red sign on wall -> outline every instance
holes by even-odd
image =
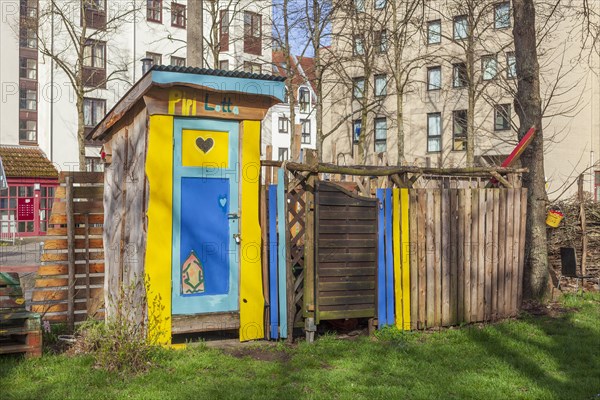
[[[34,198],[30,197],[28,198],[18,198],[18,204],[17,217],[18,221],[34,221]]]

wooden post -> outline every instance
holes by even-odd
[[[85,225],[84,229],[85,239],[85,259],[86,265],[85,263],[86,285],[86,310],[89,316],[90,305],[91,301],[90,290],[90,250],[89,227],[89,214],[86,213],[84,216],[84,221]]]
[[[269,265],[268,248],[269,244],[268,235],[267,212],[267,186],[260,185],[260,224],[262,239],[262,263],[263,285],[263,291],[265,299],[265,305],[270,304],[269,287]],[[265,329],[265,335],[268,340],[270,339],[270,315],[269,311],[265,306],[265,317],[264,321]]]
[[[266,169],[265,180],[265,185],[270,185],[272,181],[272,175],[273,167],[267,167],[263,167]],[[272,145],[267,145],[266,148],[266,159],[271,161],[272,157]]]
[[[67,227],[68,268],[68,313],[67,317],[68,327],[71,331],[74,331],[74,307],[75,285],[75,227],[73,203],[73,176],[67,176],[65,180],[66,182],[66,205]]]
[[[587,253],[588,241],[586,221],[585,202],[584,194],[583,190],[584,180],[584,176],[585,175],[581,174],[578,179],[578,200],[580,204],[580,214],[582,234],[582,245],[581,268],[581,274],[586,276],[587,262]]]
[[[316,174],[311,173],[307,178],[307,184],[305,194],[306,195],[305,216],[306,221],[305,230],[304,263],[304,277],[303,314],[305,318],[314,320],[315,302],[315,286],[314,288],[316,270],[315,259],[315,204]],[[309,321],[305,328],[308,342],[311,342],[314,338],[315,325]],[[318,161],[315,150],[308,150],[306,154],[306,162],[310,165],[316,164]]]

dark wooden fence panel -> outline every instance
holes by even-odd
[[[336,184],[318,181],[316,185],[316,233],[315,237],[316,271],[316,320],[375,317],[377,297],[376,279],[377,275],[377,199],[361,197],[348,191]]]

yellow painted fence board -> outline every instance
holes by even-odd
[[[402,311],[403,297],[402,283],[401,266],[401,252],[402,238],[400,232],[400,204],[399,189],[395,187],[392,192],[393,206],[393,259],[394,275],[395,307],[396,325],[398,329],[402,329],[403,325],[403,315]]]
[[[411,303],[410,262],[410,249],[409,202],[409,193],[408,189],[400,189],[401,217],[400,230],[401,228],[401,240],[402,256],[401,260],[402,280],[402,296],[403,302],[402,306],[403,322],[403,330],[411,330],[411,321],[410,317],[411,313]]]
[[[241,237],[240,288],[240,341],[246,341],[264,338],[264,307],[265,303],[262,286],[261,237],[261,229],[259,221],[259,195],[260,173],[260,121],[243,121],[242,126],[242,137],[241,206]]]

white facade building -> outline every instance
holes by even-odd
[[[313,58],[291,56],[292,68],[294,75],[291,79],[296,101],[295,108],[295,119],[294,123],[300,131],[301,145],[301,155],[303,149],[316,149],[316,114],[315,110],[316,100],[316,92],[313,86],[314,80]],[[288,103],[274,105],[269,111],[263,122],[262,139],[262,154],[266,159],[266,145],[272,145],[271,160],[285,161],[291,158],[291,138],[294,127],[290,120],[290,107]],[[273,52],[273,73],[286,77],[286,67],[282,52]]]
[[[77,51],[65,27],[70,26],[76,34],[95,39],[85,44],[82,73],[87,82],[83,120],[88,132],[142,75],[141,59],[149,57],[158,64],[186,66],[188,53],[187,26],[200,22],[187,17],[188,0],[140,0],[122,1],[100,0],[66,0],[56,3],[69,22],[62,21],[55,12],[51,18],[51,2],[47,0],[1,0],[0,5],[0,30],[2,42],[0,49],[0,75],[2,100],[0,104],[0,144],[38,146],[56,166],[58,170],[78,170],[78,117],[75,92],[68,76],[60,66],[60,62],[44,54],[44,48],[58,55],[67,64],[71,63],[71,70],[77,70]],[[204,66],[210,68],[222,68],[255,72],[270,72],[271,52],[264,49],[270,44],[271,1],[233,0],[214,2],[204,2]],[[100,147],[86,143],[86,164],[91,171],[101,169]],[[202,38],[192,43],[199,48]]]

